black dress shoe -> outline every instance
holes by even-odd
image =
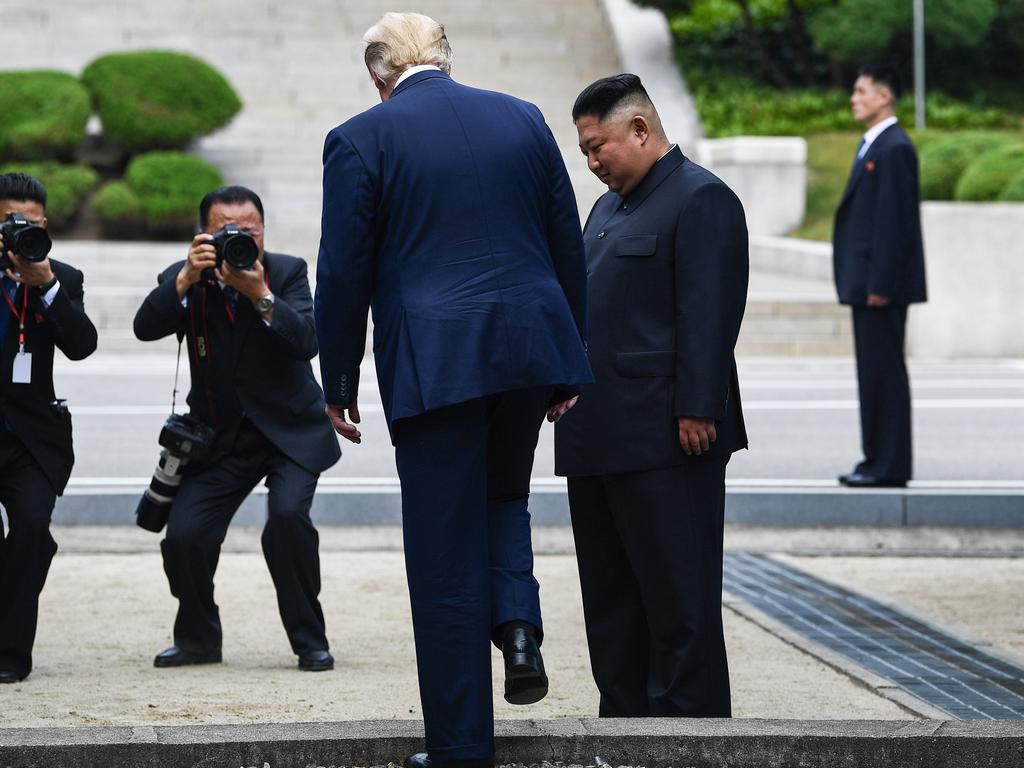
[[[317,650],[307,652],[299,655],[298,664],[298,668],[303,671],[325,671],[334,669],[334,659],[328,650]]]
[[[403,761],[403,768],[493,768],[494,764],[494,759],[479,759],[448,761],[444,763],[432,761],[427,753],[417,753],[406,757]]]
[[[502,646],[506,673],[504,697],[507,702],[518,705],[525,705],[538,702],[546,696],[549,687],[536,633],[532,628],[516,625],[503,635]]]
[[[173,644],[172,646],[159,653],[154,659],[154,667],[176,667],[188,665],[219,663],[223,660],[221,649],[197,652],[187,651]]]
[[[10,684],[19,682],[25,679],[28,675],[24,675],[12,670],[0,670],[0,684]]]
[[[906,487],[907,482],[903,481],[880,478],[857,472],[840,475],[838,479],[841,485],[853,488],[899,488]]]

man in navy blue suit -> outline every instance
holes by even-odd
[[[512,97],[462,86],[450,78],[451,51],[442,26],[421,14],[387,14],[366,33],[364,60],[383,103],[334,128],[325,141],[322,234],[317,273],[316,320],[328,413],[341,436],[359,443],[357,394],[369,307],[373,311],[375,365],[402,486],[403,526],[427,752],[409,757],[407,766],[491,765],[494,753],[489,642],[503,649],[506,669],[505,700],[529,704],[546,695],[548,684],[539,650],[542,626],[527,507],[533,456],[541,422],[548,407],[567,409],[580,384],[592,381],[585,347],[586,265],[576,203],[559,150],[537,107]]]
[[[839,482],[849,487],[903,487],[912,476],[911,396],[904,356],[905,330],[908,304],[926,301],[923,246],[920,222],[918,160],[913,144],[899,125],[893,109],[900,94],[899,74],[888,66],[867,66],[860,68],[851,97],[852,116],[867,127],[836,214],[834,232],[834,273],[839,302],[851,305],[859,387],[863,459],[849,474],[840,475]]]

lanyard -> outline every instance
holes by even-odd
[[[19,314],[14,302],[5,287],[2,291],[6,302],[10,308],[12,315],[19,321],[19,353],[23,354],[25,350],[25,322],[27,315],[27,288],[23,288],[23,295],[22,310]],[[15,288],[15,297],[17,292],[17,285]]]

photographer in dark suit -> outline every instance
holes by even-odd
[[[851,305],[859,387],[863,459],[851,473],[840,476],[839,482],[850,487],[903,487],[912,476],[911,396],[904,356],[905,332],[908,304],[926,301],[923,245],[920,220],[918,160],[913,144],[899,125],[893,109],[900,94],[899,74],[890,67],[865,66],[860,69],[850,98],[854,118],[867,126],[835,217],[833,253],[835,282],[840,303]]]
[[[53,349],[58,348],[71,360],[82,360],[96,350],[97,332],[84,310],[82,272],[47,257],[48,246],[33,255],[19,253],[18,234],[7,225],[0,232],[0,252],[6,265],[0,282],[4,295],[0,307],[0,499],[10,526],[0,534],[0,683],[14,683],[27,677],[32,668],[32,651],[37,623],[39,597],[57,546],[48,529],[56,497],[64,492],[74,461],[71,418],[63,402],[55,398],[53,383]],[[46,190],[36,179],[20,173],[0,174],[0,220],[16,213],[29,225],[46,228]]]
[[[268,488],[268,515],[261,543],[277,592],[279,610],[300,670],[317,671],[333,668],[319,599],[320,583],[318,536],[309,513],[319,474],[337,462],[341,452],[324,410],[323,392],[315,381],[309,361],[318,353],[306,264],[302,259],[263,251],[263,206],[257,194],[243,187],[224,187],[206,195],[200,205],[201,233],[194,238],[187,259],[166,269],[136,315],[134,329],[139,340],[152,341],[173,334],[187,338],[192,384],[188,399],[191,415],[216,430],[211,454],[197,466],[189,465],[170,509],[166,536],[161,546],[171,592],[179,601],[172,646],[155,657],[155,667],[220,662],[222,634],[213,581],[221,545],[234,512],[264,477]],[[211,235],[231,224],[253,238],[260,254],[249,270],[219,262]]]
[[[745,307],[748,273],[747,231],[741,202],[723,182],[685,157],[666,137],[656,110],[637,76],[625,74],[596,81],[581,93],[572,109],[580,144],[590,168],[609,188],[592,209],[584,231],[589,276],[590,358],[597,383],[584,387],[573,411],[552,407],[547,417],[556,422],[555,474],[566,475],[593,673],[601,694],[599,713],[602,717],[686,716],[729,717],[730,691],[721,613],[725,473],[730,454],[747,446],[733,352]]]

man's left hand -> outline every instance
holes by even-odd
[[[261,261],[257,260],[249,270],[236,269],[226,262],[222,263],[221,267],[215,270],[215,274],[218,280],[235,289],[241,295],[254,302],[268,293],[268,289],[264,277],[264,269]]]
[[[687,456],[698,455],[709,450],[710,444],[716,441],[717,435],[713,419],[686,417],[678,417],[678,430],[680,445]]]
[[[8,252],[8,256],[14,265],[15,269],[7,268],[6,275],[15,282],[37,287],[45,285],[53,280],[54,276],[48,257],[38,262],[31,262],[21,258],[12,252]]]
[[[867,295],[867,306],[873,308],[882,308],[888,306],[891,301],[889,297],[872,293]]]
[[[547,420],[552,423],[556,422],[570,410],[575,405],[579,397],[578,395],[567,400],[550,407],[547,412]]]

